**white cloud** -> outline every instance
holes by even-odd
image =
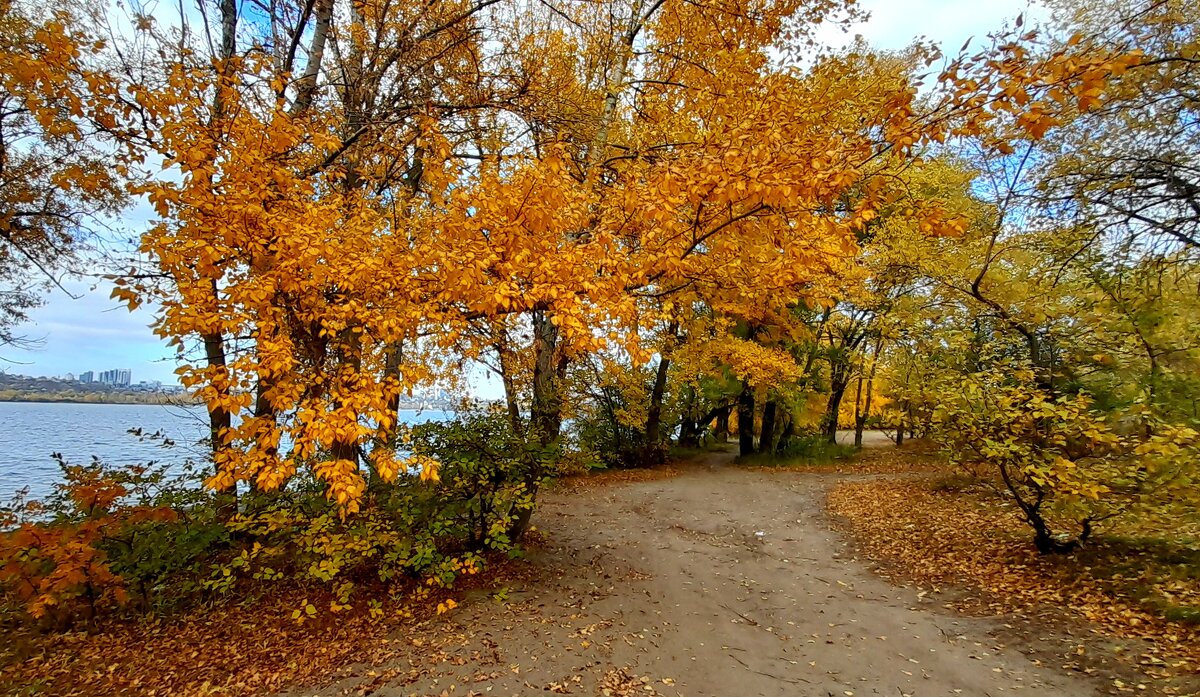
[[[1048,11],[1043,7],[1028,0],[992,0],[988,2],[972,2],[961,0],[859,0],[858,6],[871,14],[868,21],[851,26],[847,33],[834,26],[822,27],[817,36],[824,42],[835,47],[843,47],[853,42],[855,36],[860,35],[873,47],[886,50],[895,50],[907,47],[918,37],[934,41],[948,54],[955,55],[967,39],[973,37],[972,46],[980,46],[988,33],[1000,28],[1022,14],[1027,22],[1048,17]]]

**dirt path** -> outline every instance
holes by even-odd
[[[838,479],[832,475],[748,472],[726,467],[730,455],[714,453],[675,478],[548,495],[537,517],[550,542],[532,561],[546,573],[527,587],[509,589],[504,604],[484,596],[466,603],[422,634],[402,640],[410,654],[324,689],[320,694],[445,695],[611,694],[717,695],[916,696],[1092,695],[1091,684],[1036,664],[1014,649],[1000,646],[992,635],[996,623],[953,616],[911,590],[896,588],[872,574],[831,527],[823,511],[825,490]]]
[[[863,434],[862,447],[867,448],[890,447],[895,444],[889,436],[882,432],[877,430],[865,430]],[[844,445],[854,445],[854,430],[839,430],[837,433],[837,443]]]

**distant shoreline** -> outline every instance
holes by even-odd
[[[57,403],[68,404],[125,405],[170,406],[190,407],[203,405],[198,401],[182,400],[178,396],[164,395],[158,398],[129,395],[129,399],[119,400],[106,395],[102,398],[92,399],[85,397],[47,397],[43,398],[35,396],[0,397],[0,403],[16,403],[49,404]]]
[[[115,401],[111,399],[101,399],[89,400],[85,398],[74,397],[70,398],[38,398],[30,396],[14,397],[0,397],[0,403],[61,404],[114,405],[168,406],[189,407],[198,407],[204,404],[199,401],[183,401],[172,395],[164,395],[162,399],[139,399],[135,398],[128,401]],[[401,405],[397,410],[408,412],[418,412],[437,411],[447,413],[454,411],[450,405],[439,405],[411,406]]]

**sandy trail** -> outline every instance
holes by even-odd
[[[676,478],[548,494],[536,520],[550,541],[531,561],[545,573],[527,587],[509,589],[504,604],[484,596],[465,604],[420,636],[405,637],[411,655],[332,685],[319,694],[458,695],[598,694],[892,696],[1092,695],[1092,684],[1033,662],[994,637],[996,622],[954,616],[913,590],[894,587],[873,574],[830,525],[823,510],[825,491],[840,479],[836,475],[752,472],[726,466],[733,455],[718,452],[697,462]]]

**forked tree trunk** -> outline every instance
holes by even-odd
[[[863,434],[866,422],[870,416],[873,398],[873,382],[878,363],[877,358],[882,342],[882,340],[877,344],[875,352],[867,378],[866,385],[865,404],[861,415],[856,418],[856,432],[855,441],[856,447],[862,447]]]
[[[550,314],[544,309],[536,309],[532,314],[534,349],[534,363],[532,381],[532,393],[529,423],[529,437],[535,439],[542,447],[549,447],[558,441],[561,429],[561,405],[560,384],[567,362],[557,352],[558,329],[550,320]],[[528,529],[533,511],[531,507],[517,511],[509,526],[509,537],[514,540],[520,539]],[[524,483],[531,498],[536,498],[539,482],[544,474],[535,467],[531,467]]]
[[[849,381],[848,370],[842,369],[831,372],[831,390],[825,416],[825,435],[829,443],[836,443],[840,406]]]
[[[1088,540],[1092,532],[1092,521],[1086,518],[1081,521],[1081,530],[1074,539],[1063,540],[1053,534],[1043,514],[1043,505],[1045,501],[1045,492],[1037,484],[1030,484],[1033,490],[1032,494],[1021,484],[1014,480],[1014,474],[1004,463],[998,467],[1001,478],[1027,522],[1034,531],[1034,545],[1040,554],[1056,554],[1072,552]]]
[[[293,113],[302,113],[311,106],[316,90],[321,65],[323,61],[326,42],[334,10],[334,0],[316,0],[316,17],[305,71],[297,82],[297,95],[293,104]]]

